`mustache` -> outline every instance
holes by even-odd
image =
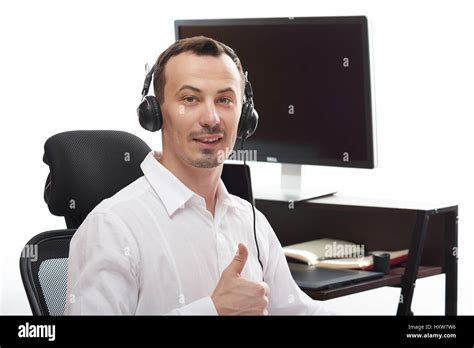
[[[194,132],[190,134],[191,139],[192,138],[196,138],[202,136],[219,134],[217,135],[225,135],[225,132],[219,127],[215,127],[213,128],[206,128],[199,132]]]

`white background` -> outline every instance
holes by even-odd
[[[50,214],[43,200],[43,190],[48,168],[42,161],[44,141],[52,135],[67,130],[90,129],[118,129],[136,134],[157,150],[161,147],[160,135],[142,131],[137,121],[135,111],[140,98],[145,62],[153,63],[161,51],[174,41],[174,19],[358,15],[368,15],[372,28],[379,166],[374,170],[303,166],[303,184],[308,187],[314,182],[337,186],[340,195],[378,197],[401,200],[437,202],[453,202],[459,205],[459,314],[472,314],[473,236],[474,219],[472,154],[474,146],[472,134],[474,63],[472,8],[468,1],[277,1],[269,2],[247,1],[218,2],[208,1],[2,1],[0,5],[0,34],[1,210],[0,228],[1,282],[0,314],[31,314],[21,281],[18,262],[23,245],[33,236],[42,231],[65,228],[63,219]],[[382,288],[327,302],[337,311],[348,314],[395,314],[400,289]],[[413,306],[415,314],[444,314],[444,275],[418,281]],[[257,163],[252,165],[254,185],[279,182],[280,164]]]

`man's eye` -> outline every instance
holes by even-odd
[[[182,99],[189,103],[192,103],[196,101],[196,98],[193,96],[186,96]]]
[[[229,104],[233,101],[230,98],[226,97],[221,97],[220,99],[219,97],[219,102],[225,104]]]

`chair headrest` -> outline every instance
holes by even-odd
[[[68,228],[77,228],[87,215],[98,203],[114,194],[143,175],[140,164],[151,150],[146,143],[139,138],[127,132],[108,130],[81,130],[59,133],[49,138],[45,143],[43,161],[49,166],[50,172],[45,183],[44,198],[52,215],[65,217],[67,222],[72,220],[76,223],[68,223]]]

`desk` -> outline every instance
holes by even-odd
[[[458,205],[404,202],[365,198],[343,197],[337,195],[309,201],[291,202],[272,200],[256,195],[256,207],[266,216],[283,246],[325,237],[351,241],[365,246],[365,251],[378,250],[392,250],[409,249],[409,255],[404,267],[392,268],[391,273],[379,279],[322,291],[301,289],[313,298],[319,300],[326,300],[384,286],[394,286],[401,287],[401,295],[396,315],[412,315],[411,306],[416,279],[443,273],[446,275],[445,308],[446,315],[457,315],[457,239]]]

